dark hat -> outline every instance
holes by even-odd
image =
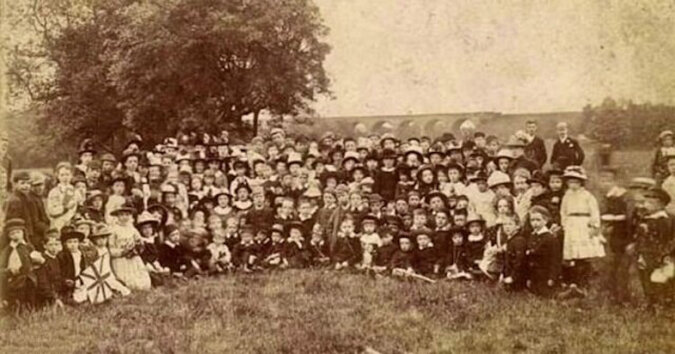
[[[371,222],[375,224],[378,224],[378,219],[375,215],[369,214],[367,214],[362,218],[361,223],[363,224]]]
[[[20,218],[11,218],[6,221],[4,226],[5,232],[9,232],[16,229],[21,229],[25,231],[25,230],[26,225],[24,220]]]
[[[86,138],[80,144],[78,152],[79,154],[88,153],[96,154],[96,149],[94,148],[94,144],[91,138]]]
[[[456,140],[455,136],[451,133],[445,132],[447,133],[444,133],[437,139],[442,142],[454,141]]]
[[[74,228],[71,226],[64,226],[61,230],[61,237],[60,237],[62,242],[65,242],[70,239],[77,239],[81,242],[84,238],[84,234],[80,232],[79,232]]]
[[[147,210],[151,213],[159,212],[161,216],[159,221],[160,225],[164,225],[168,219],[169,213],[169,211],[164,205],[156,203],[148,206]]]
[[[274,223],[270,229],[270,233],[273,232],[277,232],[283,234],[284,232],[284,228],[282,224],[276,223],[275,225]]]
[[[414,230],[412,233],[413,238],[417,239],[419,236],[424,235],[425,235],[431,238],[432,234],[433,236],[433,232],[432,230],[425,227],[425,228]]]
[[[464,173],[464,167],[460,164],[453,161],[454,162],[449,163],[446,168],[448,171],[452,169],[456,169],[457,170],[462,174]]]
[[[532,174],[530,178],[528,178],[528,183],[538,183],[542,185],[542,186],[546,186],[547,185],[547,181],[546,177],[542,171],[538,170],[537,170],[532,173]]]
[[[669,204],[671,200],[671,198],[666,191],[665,191],[661,188],[657,186],[655,186],[648,188],[645,194],[646,199],[647,198],[653,199],[657,199],[659,200],[665,205]]]
[[[400,228],[402,224],[402,221],[400,217],[396,215],[386,215],[385,218],[386,224],[391,225],[389,224],[394,224],[398,226]]]
[[[286,229],[289,231],[292,229],[298,229],[302,232],[304,228],[302,223],[301,222],[297,220],[290,221],[292,222],[287,223]]]
[[[384,149],[382,152],[381,158],[382,160],[387,159],[392,159],[396,160],[397,159],[397,155],[395,151],[391,149]]]
[[[16,182],[21,181],[30,181],[31,179],[30,174],[26,171],[19,171],[15,172],[12,180],[16,183]]]
[[[483,180],[487,181],[487,177],[486,173],[482,170],[479,170],[477,171],[468,177],[469,181],[473,182],[474,181],[478,181]]]
[[[139,161],[139,163],[141,159],[141,155],[139,153],[135,152],[131,151],[133,152],[128,152],[123,155],[121,161],[123,164],[126,163],[127,160],[132,157],[136,157]]]
[[[173,233],[180,230],[178,228],[175,224],[169,224],[164,227],[164,236],[167,237]]]
[[[631,180],[629,186],[630,189],[645,190],[647,190],[657,184],[655,180],[653,178],[645,177],[636,177]]]
[[[425,197],[425,200],[428,205],[433,197],[440,197],[445,205],[447,206],[448,204],[447,196],[441,192],[437,190],[432,190],[434,191],[430,191]]]
[[[114,155],[110,153],[104,153],[101,157],[100,159],[103,163],[105,161],[114,162],[112,163],[117,162],[117,161]]]
[[[369,202],[372,204],[380,202],[384,201],[381,195],[377,193],[371,193],[369,197]]]

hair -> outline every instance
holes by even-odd
[[[540,215],[547,221],[551,220],[551,215],[549,210],[544,207],[539,205],[535,205],[529,209],[529,213],[531,214],[535,214],[535,213]]]
[[[493,206],[494,206],[495,211],[497,210],[499,202],[502,200],[506,200],[510,209],[511,213],[509,214],[514,214],[515,212],[515,201],[513,197],[511,196],[497,196],[499,197],[495,198]]]
[[[72,173],[73,167],[71,163],[66,161],[62,161],[57,164],[54,170],[54,171],[57,175],[61,169],[66,168]]]
[[[530,119],[526,121],[526,125],[532,124],[536,125],[538,124],[536,120]]]

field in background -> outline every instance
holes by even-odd
[[[591,352],[675,352],[675,323],[672,312],[656,315],[634,308],[610,307],[604,293],[594,293],[591,298],[564,303],[536,298],[527,294],[511,294],[487,283],[443,283],[431,284],[409,283],[389,278],[372,279],[366,276],[317,270],[248,275],[236,275],[218,279],[207,279],[135,294],[98,307],[86,306],[58,311],[43,311],[18,319],[3,318],[0,339],[4,352],[188,352],[211,353],[230,352],[331,353],[335,352],[358,353],[369,347],[383,353],[408,352],[496,352],[570,353]]]

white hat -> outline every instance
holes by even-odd
[[[583,180],[583,181],[587,180],[587,176],[585,170],[582,166],[578,166],[572,165],[574,166],[568,166],[565,170],[563,176],[565,178],[573,178]]]
[[[487,183],[490,189],[491,188],[496,187],[496,186],[506,184],[510,184],[511,180],[509,176],[505,173],[500,171],[496,171],[491,174],[487,180]]]

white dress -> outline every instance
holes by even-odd
[[[136,228],[131,225],[116,225],[111,228],[112,234],[109,240],[109,250],[111,257],[111,265],[114,272],[118,279],[126,285],[130,290],[149,290],[151,287],[151,281],[149,273],[140,256],[136,253],[129,255],[124,255],[127,251],[132,250],[140,239],[140,235]]]
[[[568,190],[563,197],[561,205],[561,223],[564,230],[563,260],[585,259],[601,257],[605,257],[605,250],[600,237],[593,237],[593,228],[598,232],[600,225],[600,214],[597,200],[591,193],[584,189],[580,189],[576,191]]]

